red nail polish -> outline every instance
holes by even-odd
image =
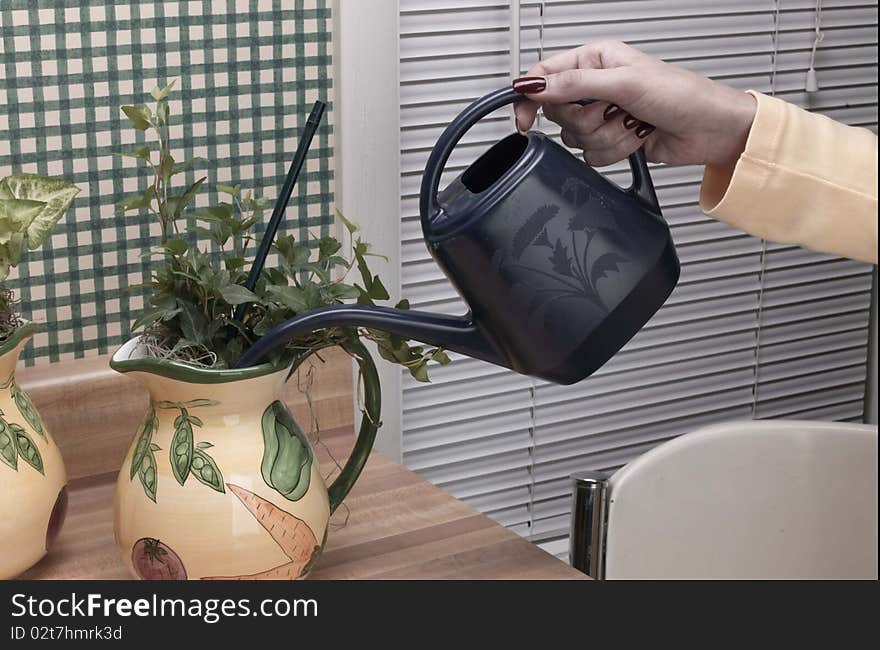
[[[539,93],[546,89],[547,83],[545,77],[522,77],[513,80],[512,85],[513,90],[522,94],[532,94]]]
[[[642,123],[642,125],[635,131],[635,135],[640,138],[644,138],[646,137],[655,130],[655,126],[646,123]]]
[[[640,121],[632,116],[628,114],[623,118],[623,126],[628,129],[634,128]]]
[[[618,115],[622,110],[620,107],[614,104],[610,104],[603,113],[603,116],[606,121],[612,119]]]

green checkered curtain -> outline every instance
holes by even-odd
[[[206,174],[211,188],[200,193],[197,207],[218,199],[213,184],[235,182],[274,202],[313,100],[331,101],[331,29],[329,0],[167,1],[69,0],[65,2],[2,0],[0,12],[0,178],[15,170],[65,176],[83,190],[45,248],[29,252],[9,284],[19,292],[23,316],[46,324],[24,356],[29,364],[107,352],[130,336],[130,325],[143,307],[150,262],[139,256],[159,234],[146,215],[121,214],[114,205],[124,196],[146,188],[146,175],[130,160],[117,156],[144,137],[131,128],[118,106],[147,101],[149,89],[177,78],[171,104],[174,122],[171,132],[175,158],[202,156],[211,162],[188,173],[187,184]],[[327,232],[332,213],[332,112],[318,133],[287,213],[286,228],[296,234]]]

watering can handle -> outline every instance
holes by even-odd
[[[449,157],[461,138],[482,118],[503,106],[527,99],[524,95],[506,87],[480,98],[467,107],[443,132],[434,147],[429,157],[422,180],[420,196],[420,216],[424,232],[429,232],[429,218],[437,211],[438,205],[437,198],[440,180]],[[651,179],[643,150],[639,147],[629,158],[633,184],[626,191],[642,200],[648,207],[660,214],[660,209]],[[590,100],[583,100],[575,103],[586,104]]]

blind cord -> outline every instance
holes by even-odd
[[[819,87],[815,67],[815,59],[818,46],[824,40],[824,34],[821,29],[822,11],[821,0],[816,0],[816,4],[814,20],[814,38],[810,54],[809,67],[806,78],[805,90],[810,93],[818,91]]]
[[[759,268],[759,279],[757,303],[754,363],[754,381],[752,391],[752,417],[757,419],[758,415],[761,362],[761,354],[763,327],[763,318],[764,298],[766,279],[768,249],[766,239],[761,238],[761,246]],[[775,96],[778,66],[779,42],[781,10],[781,0],[774,0],[773,28],[771,36],[772,44],[770,79],[770,96]]]
[[[521,13],[520,0],[510,0],[510,67],[511,79],[518,78],[521,74],[520,31]],[[517,128],[516,119],[513,105],[510,108],[510,118],[516,131]]]
[[[544,61],[544,42],[545,20],[545,2],[539,2],[538,10],[539,12],[538,37],[538,61]],[[536,115],[535,129],[541,130],[542,126],[543,110],[541,106]]]

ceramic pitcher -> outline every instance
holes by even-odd
[[[15,369],[21,352],[37,329],[33,323],[25,323],[0,345],[0,462],[0,547],[0,579],[13,578],[33,565],[46,554],[59,531],[65,515],[67,503],[66,474],[61,455],[58,448],[26,393],[16,384]]]
[[[380,393],[377,371],[366,349],[357,342],[342,346],[358,362],[364,381],[365,416],[351,457],[332,486],[326,487],[313,448],[282,400],[284,382],[312,350],[282,362],[238,370],[210,370],[142,356],[136,338],[122,347],[112,358],[111,367],[138,379],[149,391],[151,403],[137,430],[118,477],[115,499],[115,538],[124,562],[134,576],[144,579],[296,579],[306,577],[325,545],[329,517],[351,489],[370,453],[379,423]]]

